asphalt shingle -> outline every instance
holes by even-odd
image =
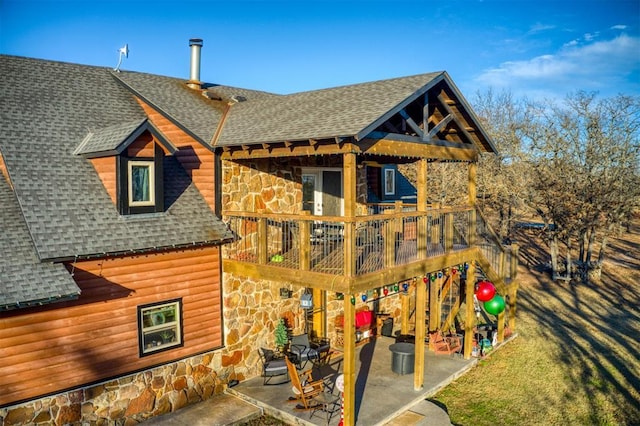
[[[88,133],[128,123],[142,122],[147,116],[129,91],[117,82],[111,69],[0,55],[0,72],[3,76],[0,103],[0,149],[11,178],[24,220],[38,257],[42,261],[178,246],[219,243],[232,237],[227,227],[217,218],[176,160],[169,156],[165,161],[165,213],[124,217],[118,213],[90,161],[72,153]]]
[[[16,197],[5,178],[0,173],[0,241],[0,311],[36,305],[53,301],[64,300],[78,297],[80,290],[63,264],[43,263],[36,256],[26,223],[23,217]]]

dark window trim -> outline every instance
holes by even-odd
[[[117,193],[118,211],[123,215],[147,213],[155,213],[164,211],[164,184],[163,163],[164,153],[157,143],[154,146],[154,157],[129,157],[125,155],[118,156],[116,174],[117,182]],[[155,204],[148,206],[129,206],[129,180],[128,165],[130,161],[153,161],[154,165],[154,190]]]
[[[182,298],[177,298],[168,300],[137,306],[137,320],[138,336],[139,356],[144,357],[174,349],[184,347],[183,318],[183,305]],[[158,306],[170,304],[174,304],[174,302],[178,304],[179,313],[177,321],[177,328],[179,331],[179,341],[169,346],[159,347],[158,349],[145,352],[144,333],[145,328],[143,322],[142,314],[144,310]]]

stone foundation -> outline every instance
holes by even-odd
[[[205,400],[224,390],[228,381],[236,378],[232,368],[222,366],[223,362],[223,354],[210,352],[109,381],[26,402],[18,405],[0,408],[0,425],[134,425],[151,417],[175,411],[187,405]]]

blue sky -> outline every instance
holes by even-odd
[[[640,0],[527,0],[317,1],[142,1],[0,0],[0,53],[110,67],[116,67],[119,48],[128,43],[130,54],[121,64],[123,69],[185,78],[189,76],[189,38],[203,38],[201,79],[208,82],[283,94],[442,70],[446,70],[468,99],[489,88],[531,98],[562,97],[575,90],[598,91],[603,97],[619,94],[640,95]]]

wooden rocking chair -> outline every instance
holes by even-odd
[[[295,407],[298,409],[310,409],[315,408],[316,405],[310,403],[312,399],[320,394],[323,390],[323,381],[319,380],[313,381],[311,377],[311,370],[300,373],[299,374],[295,366],[289,359],[285,357],[285,361],[287,366],[292,384],[292,390],[295,396],[290,397],[288,401],[298,401],[302,402]]]
[[[462,343],[460,337],[455,335],[446,336],[439,330],[429,334],[429,349],[438,354],[448,354],[459,353],[462,349]]]

